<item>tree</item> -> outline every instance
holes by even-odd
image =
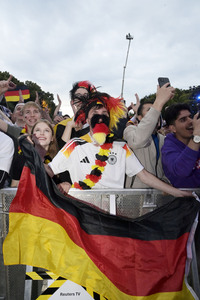
[[[187,89],[189,90],[176,89],[174,97],[169,101],[166,104],[163,108],[162,112],[164,112],[165,108],[170,105],[176,103],[188,103],[194,112],[195,109],[195,112],[200,105],[200,104],[197,98],[200,96],[200,86],[191,88]],[[153,101],[154,101],[156,97],[156,92],[155,94],[151,94],[148,96],[146,96],[143,98],[141,100],[142,103],[148,100]]]

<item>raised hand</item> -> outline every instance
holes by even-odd
[[[56,122],[58,123],[59,122],[63,120],[58,121],[58,117],[56,121],[55,118],[58,116],[58,115],[62,102],[58,94],[57,93],[58,104],[55,109],[53,116],[53,118],[55,121]]]
[[[21,89],[19,91],[19,103],[24,103],[24,100]]]
[[[140,100],[138,94],[136,93],[135,95],[136,99],[136,103],[135,105],[132,101],[131,104],[128,108],[128,111],[132,109],[134,112],[134,114],[136,114],[139,106],[140,104]]]
[[[62,103],[62,102],[58,94],[57,95],[58,103],[60,104],[58,104],[60,108]]]
[[[36,94],[35,103],[36,103],[40,106],[39,96],[37,91],[35,92]]]
[[[175,92],[175,88],[174,88],[171,86],[169,86],[169,83],[167,83],[161,87],[157,86],[157,90],[156,97],[155,101],[153,105],[156,109],[161,111],[163,107],[168,101],[174,97]]]
[[[11,74],[9,78],[7,79],[9,80],[4,80],[0,81],[0,95],[4,94],[6,91],[11,90],[16,88],[16,84],[15,84],[11,81],[13,76]]]

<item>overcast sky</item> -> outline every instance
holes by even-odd
[[[200,25],[200,0],[83,0],[14,0],[4,1],[0,0],[0,71],[7,71],[22,81],[29,80],[36,83],[46,92],[54,93],[55,100],[57,92],[62,100],[62,110],[71,114],[69,107],[69,92],[74,82],[82,80],[89,80],[96,86],[100,86],[100,91],[106,92],[115,97],[121,96],[122,78],[129,42],[125,35],[129,33],[134,37],[131,43],[125,75],[124,88],[124,98],[128,106],[131,101],[135,102],[134,94],[137,92],[141,98],[155,92],[157,87],[157,80],[159,76],[169,77],[172,85],[177,88],[186,89],[194,85],[199,85],[200,59],[200,41],[199,37]]]

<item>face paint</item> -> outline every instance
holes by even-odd
[[[100,145],[104,144],[106,139],[107,134],[110,132],[109,127],[109,117],[105,115],[100,115],[96,114],[92,117],[91,121],[91,125],[93,133],[93,137],[96,142]]]
[[[109,126],[109,117],[105,115],[101,114],[103,115],[99,114],[95,114],[91,119],[91,127],[94,128],[96,124],[103,123],[108,126],[107,127]]]

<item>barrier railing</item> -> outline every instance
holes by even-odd
[[[163,195],[163,193],[157,190],[151,189],[130,189],[108,190],[99,190],[81,191],[72,189],[69,193],[73,196],[96,206],[112,214],[124,216],[131,218],[136,218],[149,212],[165,204],[173,199],[173,197],[169,195]],[[46,283],[36,283],[27,281],[25,285],[26,274],[27,270],[31,271],[33,269],[28,266],[14,265],[16,266],[4,266],[3,262],[2,249],[3,240],[4,240],[8,232],[9,220],[9,207],[18,189],[8,188],[0,190],[0,279],[0,300],[6,299],[7,300],[16,300],[23,299],[27,300],[31,299],[35,299],[40,295],[41,291]],[[190,284],[191,284],[198,297],[200,297],[200,290],[199,275],[197,263],[195,247],[193,247],[193,258],[191,266]],[[198,195],[200,195],[200,188],[199,190],[195,190]]]

